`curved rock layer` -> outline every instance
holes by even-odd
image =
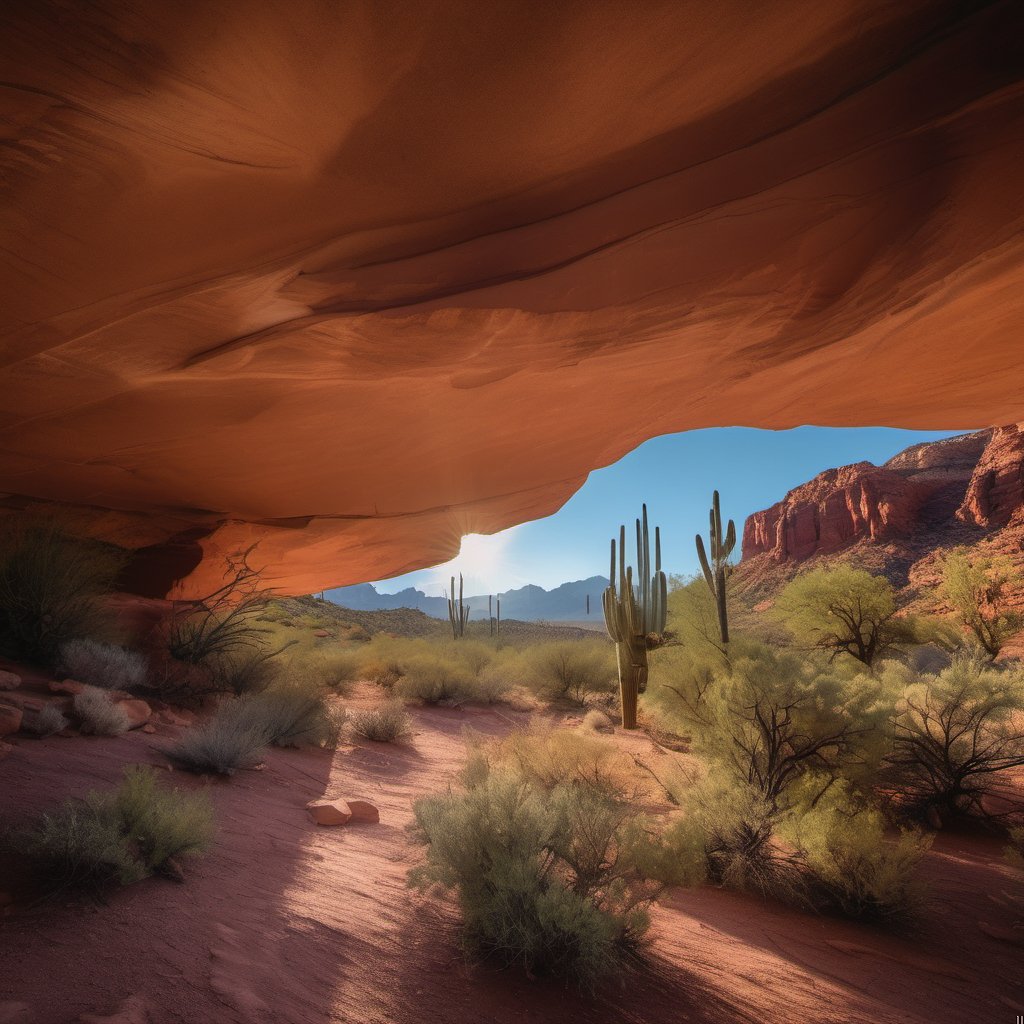
[[[876,424],[955,428],[1024,420],[1024,220],[1019,185],[1024,159],[1022,4],[868,0],[611,4],[313,2],[65,3],[15,0],[0,8],[0,355],[0,484],[9,512],[59,505],[88,531],[140,548],[139,588],[198,593],[218,578],[225,553],[259,542],[258,559],[282,589],[299,592],[400,573],[451,556],[462,533],[491,531],[556,510],[588,473],[657,433],[714,425]]]

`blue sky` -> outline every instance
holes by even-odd
[[[878,464],[912,444],[953,435],[963,431],[917,431],[882,428],[826,428],[805,426],[784,432],[741,428],[716,428],[666,435],[650,440],[609,467],[592,472],[583,487],[555,514],[488,537],[473,535],[463,540],[462,552],[454,562],[377,583],[378,590],[391,593],[411,585],[432,595],[440,594],[453,570],[464,572],[468,594],[499,593],[531,582],[549,589],[561,583],[607,573],[609,541],[622,522],[630,529],[646,500],[651,527],[661,526],[665,571],[688,574],[698,570],[693,537],[699,531],[706,532],[711,493],[717,487],[721,494],[723,518],[734,518],[740,535],[745,517],[781,499],[788,490],[826,469],[866,459]]]

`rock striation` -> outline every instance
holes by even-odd
[[[302,593],[399,574],[452,556],[463,533],[490,532],[556,511],[588,475],[655,434],[711,425],[881,424],[964,429],[1023,420],[1024,216],[1018,183],[1024,159],[1024,6],[1013,0],[968,5],[942,0],[787,0],[754,6],[742,0],[608,4],[412,4],[399,20],[381,3],[247,0],[208,4],[40,2],[3,4],[0,27],[0,513],[16,517],[59,511],[79,529],[136,550],[131,588],[142,595],[198,595],[220,584],[226,555],[258,545],[256,560],[283,592]],[[913,515],[918,489],[902,476],[842,482],[853,529],[878,536]],[[803,552],[819,527],[795,519],[786,543]],[[827,509],[825,543],[841,543],[847,511]],[[1001,481],[978,491],[978,508],[1009,495]]]

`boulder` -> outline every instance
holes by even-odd
[[[124,710],[128,717],[129,723],[129,729],[135,729],[144,726],[149,720],[151,716],[151,709],[144,700],[130,698],[115,701],[115,703]]]
[[[360,800],[350,800],[346,802],[353,822],[375,823],[379,823],[380,817],[378,808],[374,805],[366,801]]]
[[[7,704],[0,704],[0,737],[16,733],[21,727],[23,714],[21,709]]]
[[[0,691],[5,691],[14,690],[20,687],[22,682],[22,677],[10,671],[0,670]]]
[[[308,802],[306,808],[315,824],[330,826],[343,825],[349,822],[353,816],[348,804],[342,800],[333,800],[324,798]]]

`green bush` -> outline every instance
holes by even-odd
[[[109,617],[104,611],[102,598],[111,591],[125,561],[123,552],[109,545],[73,537],[51,524],[37,524],[15,528],[5,534],[0,544],[0,651],[14,658],[50,667],[57,665],[62,647],[75,639],[103,636],[109,628]]]
[[[328,694],[309,685],[277,684],[259,694],[249,694],[225,700],[205,724],[192,728],[166,752],[172,761],[189,770],[229,775],[238,769],[252,767],[259,763],[266,746],[334,746],[346,719],[344,710],[333,705]]]
[[[417,700],[427,704],[442,704],[448,706],[456,706],[472,698],[474,679],[469,670],[454,660],[438,655],[423,654],[411,657],[404,663],[402,677],[392,686],[395,695],[404,699]]]
[[[89,639],[67,641],[60,649],[60,663],[63,670],[73,679],[101,688],[128,691],[145,684],[148,672],[147,658],[140,652]]]
[[[829,568],[817,568],[803,573],[787,584],[776,600],[774,612],[799,641],[827,653],[831,659],[847,656],[869,667],[887,657],[898,654],[918,641],[918,624],[913,617],[899,614],[894,588],[887,579],[847,565],[839,565]]]
[[[984,798],[991,792],[996,775],[1024,765],[1024,728],[1021,723],[1024,706],[1024,676],[1019,669],[1001,670],[972,659],[959,658],[937,675],[908,681],[894,718],[894,748],[886,766],[890,782],[910,797],[912,807],[932,807],[942,816],[988,816]]]
[[[118,736],[126,732],[131,724],[126,710],[113,700],[108,692],[88,685],[73,698],[73,709],[79,719],[81,732],[101,736]]]
[[[353,733],[366,739],[377,742],[393,742],[409,734],[411,730],[411,719],[400,702],[387,702],[376,707],[355,712],[349,716],[349,724]]]
[[[520,964],[532,972],[566,976],[587,989],[620,965],[624,957],[636,949],[648,925],[646,909],[656,891],[640,878],[624,838],[631,811],[600,793],[581,787],[560,785],[548,792],[535,787],[511,769],[487,770],[467,791],[422,798],[414,806],[418,836],[427,847],[426,864],[412,873],[411,881],[422,887],[435,883],[456,890],[463,917],[466,947],[475,955],[494,958],[505,965]]]
[[[545,699],[568,699],[582,704],[590,693],[611,691],[614,687],[617,672],[614,655],[614,647],[608,642],[596,640],[544,642],[528,649],[524,655],[527,661],[531,686]]]
[[[920,861],[931,845],[931,839],[916,832],[904,831],[894,840],[887,839],[882,815],[875,809],[851,807],[848,802],[832,798],[788,824],[789,838],[799,852],[801,868],[808,880],[809,899],[817,909],[856,919],[884,923],[895,922],[914,915],[923,906],[926,886],[915,877]]]
[[[82,886],[96,888],[112,883],[131,884],[156,871],[173,870],[172,859],[204,851],[211,842],[213,831],[212,808],[207,794],[168,790],[158,785],[154,771],[145,767],[127,768],[122,786],[112,791],[92,791],[81,801],[68,800],[52,812],[44,812],[31,826],[14,834],[14,850],[28,858],[38,880],[45,889],[53,891]]]
[[[902,832],[894,841],[886,838],[883,818],[877,810],[858,801],[847,783],[833,784],[822,797],[820,783],[806,779],[791,806],[784,810],[772,806],[754,787],[732,780],[708,777],[684,796],[682,817],[666,832],[657,864],[662,880],[686,885],[708,879],[731,888],[754,892],[798,907],[878,923],[893,923],[914,915],[922,906],[925,890],[915,873],[931,841],[915,832]]]
[[[702,664],[680,675],[665,674],[670,681],[665,687],[675,699],[675,716],[692,735],[694,749],[716,772],[744,785],[752,785],[774,810],[786,807],[789,789],[809,776],[831,777],[844,774],[869,776],[885,753],[886,724],[896,695],[887,678],[835,667],[825,668],[812,660],[735,637],[730,646],[730,662]]]

